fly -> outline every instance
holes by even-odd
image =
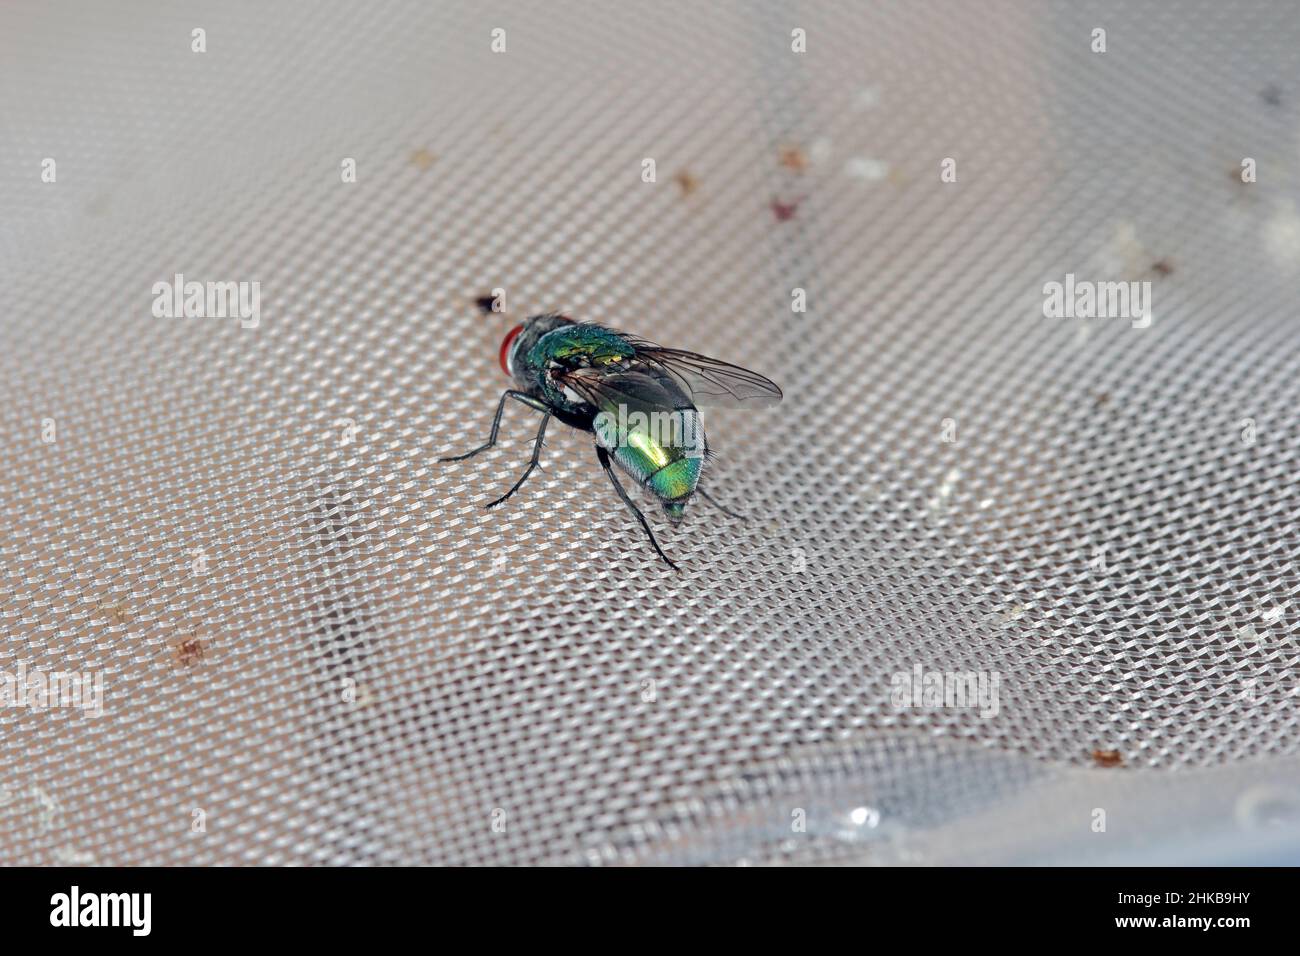
[[[678,523],[696,494],[733,517],[737,517],[698,486],[709,452],[697,406],[768,407],[783,399],[779,386],[758,373],[689,351],[665,348],[631,335],[601,326],[577,322],[561,314],[534,315],[510,330],[498,351],[500,366],[516,385],[502,394],[486,443],[466,454],[440,459],[445,462],[466,460],[495,446],[506,401],[511,398],[542,414],[527,470],[506,493],[486,506],[490,509],[512,497],[537,467],[547,426],[552,419],[594,435],[596,457],[621,500],[637,519],[660,558],[676,571],[677,566],[661,549],[645,517],[618,478],[614,465],[658,501],[670,522]],[[479,309],[490,312],[492,299],[480,299]]]

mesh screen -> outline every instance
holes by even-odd
[[[3,670],[90,672],[103,677],[103,715],[54,706],[0,707],[0,863],[200,864],[1229,861],[1300,853],[1297,522],[1300,26],[1291,4],[666,3],[638,5],[8,3],[0,13],[0,281],[3,285]],[[772,411],[705,410],[715,460],[703,485],[748,520],[699,507],[676,529],[650,517],[679,574],[659,563],[600,472],[588,436],[552,425],[539,470],[503,509],[484,510],[525,468],[538,416],[507,407],[499,448],[457,465],[435,462],[483,442],[504,380],[494,359],[506,322],[476,314],[472,300],[496,287],[518,315],[557,310],[762,370],[787,393]],[[1044,317],[1044,283],[1150,281],[1151,321]],[[185,279],[260,283],[260,319],[155,317],[153,287]],[[997,680],[996,708],[897,698],[920,675]]]

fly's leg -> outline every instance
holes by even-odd
[[[696,492],[700,495],[708,502],[728,516],[741,520],[745,520],[745,516],[729,509],[714,499],[706,492],[701,488],[696,487]]]
[[[664,554],[657,541],[643,514],[628,495],[612,469],[608,452],[602,447],[596,446],[598,458],[602,467],[621,499],[632,512],[640,523],[660,558],[672,568],[678,570],[677,565]]]
[[[545,432],[552,414],[548,408],[542,418],[536,437],[534,448],[530,464],[524,473],[511,489],[502,496],[486,506],[489,509],[504,502],[518,490],[538,465]]]
[[[451,462],[465,460],[493,447],[496,443],[505,403],[508,398],[513,398],[532,408],[549,413],[549,409],[543,402],[517,390],[507,390],[502,396],[495,414],[489,438],[485,444],[463,455],[440,458],[439,462]]]

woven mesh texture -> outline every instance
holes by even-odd
[[[563,3],[112,4],[6,3],[0,13],[0,279],[4,294],[0,668],[101,673],[105,711],[0,707],[0,863],[210,863],[1031,862],[1253,858],[1300,844],[1298,288],[1300,277],[1300,23],[1291,4],[878,3]],[[475,314],[473,299],[496,287],[516,314],[558,310],[759,369],[783,385],[786,401],[771,411],[705,410],[715,460],[703,484],[748,521],[697,506],[679,528],[650,517],[681,574],[660,564],[600,473],[588,436],[551,426],[539,471],[504,508],[484,510],[525,468],[538,416],[508,407],[499,448],[462,463],[435,462],[483,442],[504,380],[494,359],[506,322]],[[1086,281],[1151,281],[1152,322],[1043,317],[1044,285],[1070,273]],[[191,280],[260,282],[260,320],[154,317],[152,286],[179,273]],[[997,710],[896,704],[894,675],[917,669],[998,678]]]

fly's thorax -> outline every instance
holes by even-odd
[[[599,409],[593,405],[590,396],[583,397],[563,382],[565,376],[578,370],[597,369],[600,375],[615,374],[634,354],[634,348],[620,333],[594,325],[563,321],[553,325],[538,337],[526,354],[521,347],[520,355],[530,380],[536,383],[546,401],[554,407],[573,413],[594,415]],[[546,324],[539,319],[534,321],[542,328]]]

